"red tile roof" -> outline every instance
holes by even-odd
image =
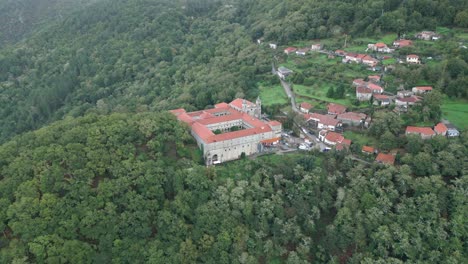
[[[326,140],[330,142],[341,143],[344,139],[343,135],[340,134],[335,132],[328,132],[325,138]]]
[[[397,46],[401,47],[412,46],[413,42],[410,40],[400,39],[402,40],[398,40],[394,42],[394,45]]]
[[[420,101],[419,97],[413,96],[409,97],[399,98],[395,99],[402,102],[413,103]]]
[[[360,86],[356,88],[357,93],[364,94],[368,94],[372,93],[372,90],[364,86]]]
[[[385,100],[389,99],[389,96],[380,94],[374,94],[373,97],[374,95],[374,99],[379,100]]]
[[[305,115],[304,116],[306,120],[306,121],[311,120],[311,119],[320,123],[327,126],[334,126],[336,127],[340,122],[340,121],[329,116],[316,113],[314,113]]]
[[[407,126],[406,130],[406,134],[410,133],[414,133],[419,134],[431,136],[435,134],[434,130],[431,129],[433,128],[427,127],[423,127]]]
[[[278,126],[283,125],[281,123],[275,120],[268,122],[269,125],[274,126]]]
[[[353,80],[353,85],[363,85],[367,83],[361,78]]]
[[[445,125],[446,124],[440,123],[439,123],[434,127],[434,131],[438,134],[442,134],[446,133],[448,129]]]
[[[297,48],[293,47],[289,47],[284,50],[284,51],[290,53],[288,52],[293,52],[297,50]]]
[[[369,78],[367,79],[371,80],[371,79],[379,81],[381,78],[379,75],[372,75],[367,77]]]
[[[381,43],[377,43],[376,42],[375,47],[379,48],[383,48],[388,46],[384,43],[380,42]]]
[[[300,104],[300,107],[305,109],[308,110],[312,108],[312,105],[306,102],[304,102]]]
[[[371,83],[370,83],[366,86],[373,91],[380,91],[380,92],[384,90],[381,86]]]
[[[231,105],[240,109],[242,109],[242,104],[244,100],[246,104],[248,106],[253,106],[255,105],[251,102],[247,100],[240,98],[238,98],[234,100],[228,105]]]
[[[374,153],[375,149],[373,147],[369,146],[363,146],[362,148],[362,152],[373,153]]]
[[[394,156],[390,154],[379,153],[376,158],[376,161],[380,163],[383,163],[393,165],[395,161],[395,156]]]
[[[228,108],[229,106],[227,103],[223,102],[221,103],[215,104],[215,108]]]
[[[348,139],[344,138],[341,143],[342,144],[346,146],[350,146],[352,142],[350,139]]]
[[[333,113],[338,114],[344,113],[346,111],[346,107],[342,105],[331,103],[329,103],[327,107],[329,113]]]
[[[434,89],[430,86],[418,86],[413,88],[417,88],[415,89],[422,91],[431,91]]]
[[[419,56],[414,54],[410,54],[406,56],[408,57],[406,58],[419,58]]]
[[[341,119],[349,120],[360,121],[366,118],[367,116],[366,114],[353,112],[345,112],[347,113],[339,114],[337,117],[337,119],[343,120]]]

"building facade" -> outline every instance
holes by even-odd
[[[261,116],[261,102],[258,98],[255,104],[244,99],[236,99],[230,103],[218,103],[213,109],[191,112],[187,112],[183,109],[170,110],[179,120],[188,124],[191,128],[191,132],[203,154],[206,165],[211,165],[218,164],[223,162],[237,159],[244,155],[248,156],[262,151],[265,146],[277,143],[281,136],[282,124],[276,121],[264,121],[259,119]]]

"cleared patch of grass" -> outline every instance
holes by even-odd
[[[449,121],[460,129],[464,130],[468,129],[468,101],[464,100],[454,100],[446,99],[443,103],[441,109],[442,107],[442,117],[445,119],[449,120]]]
[[[288,99],[281,85],[267,86],[263,84],[259,84],[260,90],[260,96],[263,105],[267,106],[276,104],[280,104],[280,105],[288,103]]]
[[[376,139],[367,135],[351,131],[346,131],[342,134],[344,134],[345,138],[352,140],[352,142],[361,145],[365,145],[369,146],[378,147]]]
[[[336,89],[335,85],[331,83],[318,82],[312,86],[307,86],[295,84],[293,87],[294,92],[298,95],[307,98],[313,98],[324,101],[337,103],[349,106],[351,105],[351,102],[347,99],[335,99],[326,97],[327,92],[330,87],[334,87]]]

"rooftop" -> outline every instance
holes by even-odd
[[[392,165],[394,164],[395,160],[395,156],[394,156],[391,154],[389,154],[379,153],[376,158],[376,162]]]
[[[332,103],[329,103],[327,107],[329,113],[334,113],[338,114],[343,113],[346,111],[346,106],[341,105]]]
[[[414,133],[426,135],[431,136],[435,134],[434,130],[431,129],[433,128],[427,127],[423,127],[407,126],[406,131],[406,133]]]

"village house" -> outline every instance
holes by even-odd
[[[277,44],[273,43],[269,43],[269,47],[272,49],[277,49]]]
[[[389,154],[379,153],[376,158],[375,161],[378,163],[383,164],[394,165],[395,161],[395,156],[391,154]]]
[[[327,110],[329,115],[336,115],[344,113],[346,110],[346,106],[341,105],[333,103],[329,103],[327,106]]]
[[[379,61],[372,57],[368,55],[367,55],[362,58],[362,63],[370,67],[376,67],[379,62]]]
[[[444,124],[440,122],[440,123],[437,124],[434,128],[435,133],[438,135],[446,136],[447,134],[448,128],[444,125],[446,124]]]
[[[212,165],[240,158],[243,155],[251,155],[263,151],[265,146],[277,143],[281,137],[282,124],[277,121],[265,121],[258,119],[261,115],[261,102],[258,98],[255,104],[244,99],[237,99],[229,103],[220,103],[215,105],[215,108],[192,112],[187,112],[183,109],[177,109],[169,111],[176,116],[178,120],[187,123],[191,128],[191,132],[203,154],[206,165]]]
[[[435,134],[434,130],[431,129],[433,128],[427,127],[423,127],[407,126],[405,133],[406,135],[410,135],[413,134],[418,135],[423,139],[428,139],[432,138]]]
[[[363,124],[365,119],[366,119],[367,115],[363,113],[349,112],[348,112],[341,114],[337,115],[337,120],[341,121],[342,124],[345,124],[351,126],[359,126]]]
[[[311,51],[318,51],[322,50],[322,46],[319,42],[318,44],[312,44],[311,47]]]
[[[305,56],[309,50],[309,48],[301,48],[303,49],[299,49],[296,51],[296,55],[303,56]]]
[[[376,84],[372,83],[367,83],[367,88],[369,88],[372,92],[374,94],[382,94],[384,90],[382,87]]]
[[[448,126],[447,133],[447,137],[456,137],[460,136],[460,132],[454,127],[450,126]]]
[[[369,146],[363,146],[362,149],[362,153],[367,154],[373,154],[375,153],[375,149],[373,147]]]
[[[364,86],[368,83],[363,80],[365,79],[359,78],[358,79],[354,79],[352,85],[355,86]]]
[[[299,110],[304,113],[309,113],[309,111],[312,107],[312,105],[306,102],[302,102],[299,106]]]
[[[348,53],[347,54],[346,52],[343,62],[344,62],[348,63],[346,62],[362,63],[362,59],[366,56],[368,55],[364,54]]]
[[[417,33],[415,36],[416,38],[424,40],[438,40],[440,37],[440,35],[432,31],[424,31]]]
[[[319,140],[320,140],[326,144],[328,145],[335,146],[339,144],[342,144],[348,147],[351,145],[351,140],[347,139],[345,139],[343,135],[332,131],[322,130],[319,133]]]
[[[324,129],[332,131],[336,131],[337,129],[342,127],[342,123],[338,120],[333,118],[333,116],[324,115],[316,113],[311,113],[313,114],[308,114],[304,115],[305,121],[311,123],[314,128],[320,129]]]
[[[413,96],[413,92],[408,90],[401,90],[397,92],[397,97],[401,98]]]
[[[368,44],[368,49],[374,51],[384,53],[390,53],[394,51],[394,50],[388,47],[385,43],[380,42],[378,43],[372,44]]]
[[[397,48],[401,48],[408,47],[413,45],[413,42],[411,40],[401,39],[399,40],[397,40],[393,42],[393,46]]]
[[[420,101],[421,101],[421,98],[417,96],[411,96],[409,97],[397,97],[395,100],[395,104],[400,107],[406,107],[414,105]]]
[[[390,105],[391,101],[390,97],[386,95],[378,94],[374,94],[373,97],[373,104],[379,106],[386,106]]]
[[[412,88],[412,92],[415,94],[425,94],[430,92],[434,89],[430,86],[417,86],[419,87],[414,87]]]
[[[406,62],[410,64],[420,64],[419,56],[414,54],[410,54],[406,56]]]
[[[334,54],[341,57],[345,57],[346,56],[346,52],[343,50],[337,50],[333,53],[336,53]]]
[[[360,86],[356,88],[356,98],[360,101],[368,101],[371,99],[372,95],[372,90],[364,86]]]
[[[288,55],[297,51],[297,48],[293,47],[289,47],[285,49],[284,52],[284,53]]]
[[[284,80],[288,76],[293,73],[293,71],[284,67],[280,66],[277,71],[277,75],[282,79]]]

